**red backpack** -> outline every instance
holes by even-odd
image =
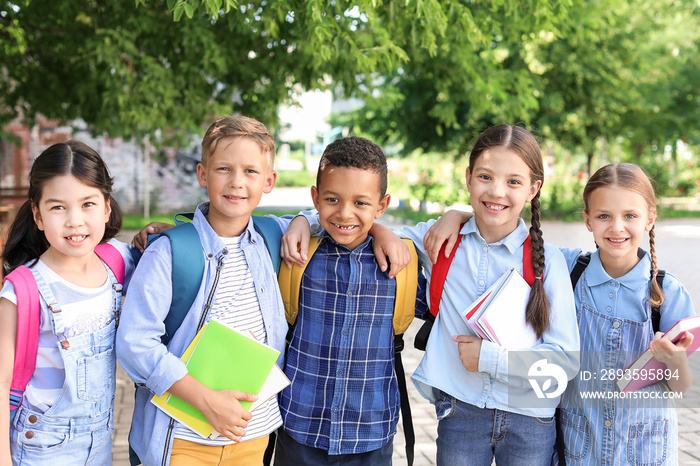
[[[456,243],[452,249],[449,257],[445,257],[445,251],[446,243],[443,244],[438,255],[437,261],[433,266],[431,274],[431,281],[429,290],[430,306],[430,312],[431,314],[417,333],[414,342],[414,348],[425,351],[427,343],[435,318],[438,314],[447,274],[463,236],[460,234]],[[523,243],[523,277],[531,287],[535,280],[535,275],[532,263],[532,246],[529,234]]]
[[[12,418],[22,401],[24,391],[35,369],[41,320],[40,313],[40,298],[38,286],[32,273],[26,266],[19,266],[4,278],[13,284],[17,300],[17,327],[13,375],[10,390],[10,417]],[[95,249],[96,254],[103,260],[112,271],[120,284],[124,283],[125,267],[123,258],[118,250],[112,245],[105,243],[98,245]]]

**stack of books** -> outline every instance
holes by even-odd
[[[243,407],[251,412],[285,388],[290,382],[283,371],[275,364],[280,352],[256,340],[252,333],[241,333],[215,320],[212,320],[199,331],[182,356],[190,375],[208,387],[215,390],[231,389],[259,395],[255,403],[240,401]],[[150,401],[157,407],[204,438],[212,439],[219,436],[201,412],[183,400],[167,392],[160,397],[154,396]]]
[[[516,350],[533,348],[539,340],[531,327],[526,323],[525,312],[531,288],[524,279],[515,269],[511,268],[505,273],[471,305],[461,314],[468,327],[478,336],[508,349]]]

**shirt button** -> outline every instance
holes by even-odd
[[[612,283],[611,281],[611,286],[613,287],[617,287],[618,285],[619,284],[615,281],[613,281]]]
[[[214,256],[212,254],[208,254],[208,258],[212,258]]]
[[[31,415],[28,417],[28,421],[31,423],[35,423],[37,421],[37,417],[35,415]]]
[[[25,433],[25,437],[28,439],[32,439],[34,437],[34,433],[32,431],[28,431]]]
[[[488,247],[486,246],[484,246],[483,249],[484,252],[487,252],[488,251]]]
[[[489,389],[489,385],[484,385],[484,390],[488,390]]]
[[[347,294],[347,296],[352,296],[352,292],[350,291],[348,291]]]
[[[252,238],[251,241],[254,245],[256,243],[256,239],[254,238]]]
[[[613,323],[613,327],[617,329],[618,328],[620,327],[620,322],[618,321],[614,321]]]
[[[612,421],[606,420],[604,423],[605,427],[610,427],[612,423],[610,422]]]
[[[606,309],[609,314],[612,310],[612,309],[609,305]]]
[[[614,293],[610,292],[612,293],[609,293],[609,298],[613,299],[612,298],[614,297]]]
[[[337,372],[337,376],[342,376],[342,370],[339,369]],[[337,408],[334,410],[337,411]]]
[[[334,412],[338,412],[338,408],[336,407],[334,407],[333,410]]]
[[[222,251],[224,255],[228,254],[228,250],[227,249],[223,249],[223,251]]]
[[[347,335],[348,334],[348,330],[343,330],[343,335]]]
[[[485,284],[485,283],[482,279],[480,282],[479,280],[479,285],[482,286],[486,285]]]

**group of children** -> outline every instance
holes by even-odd
[[[582,390],[613,390],[610,381],[577,378],[580,367],[593,371],[622,369],[650,345],[675,376],[646,388],[650,391],[687,391],[692,381],[685,350],[693,340],[689,331],[675,344],[660,336],[678,320],[695,314],[688,292],[668,272],[659,287],[654,243],[655,195],[647,175],[632,164],[606,165],[591,177],[584,192],[584,220],[598,247],[573,289],[569,274],[582,251],[561,249],[544,242],[540,224],[540,192],[545,176],[537,139],[521,126],[499,125],[482,132],[471,152],[465,179],[474,215],[451,212],[439,219],[393,232],[375,222],[388,208],[386,157],[379,146],[361,137],[340,138],[325,148],[311,194],[316,211],[274,219],[283,232],[282,255],[289,266],[305,265],[298,295],[298,318],[290,329],[266,242],[251,220],[252,211],[275,184],[273,137],[264,125],[250,117],[232,116],[214,121],[204,136],[197,178],[210,200],[197,206],[192,222],[201,242],[204,270],[200,288],[181,325],[164,344],[166,316],[179,291],[172,286],[173,252],[168,238],[158,238],[142,254],[113,239],[121,224],[120,210],[110,195],[113,181],[100,157],[89,147],[74,141],[53,145],[37,158],[31,170],[29,199],[15,217],[3,255],[5,275],[25,266],[31,270],[41,295],[41,322],[36,368],[23,394],[14,393],[13,374],[21,304],[11,273],[0,292],[0,398],[16,394],[16,409],[0,410],[0,464],[110,464],[116,359],[136,384],[136,399],[129,441],[143,465],[260,464],[275,431],[274,465],[391,465],[400,401],[394,367],[394,319],[398,271],[410,261],[401,237],[412,239],[423,272],[415,286],[415,316],[433,322],[424,357],[412,377],[421,394],[434,404],[438,421],[437,458],[438,465],[496,464],[674,464],[678,463],[676,412],[667,406],[634,405],[620,399],[594,403],[581,397]],[[200,328],[213,317],[276,348],[291,385],[250,413],[239,402],[256,400],[258,396],[233,390],[212,390],[189,375],[181,356]],[[475,335],[458,315],[509,269],[534,274],[525,320],[538,339],[534,347],[514,352]],[[199,409],[221,437],[205,440],[148,402],[167,391]],[[569,381],[565,394],[534,402],[528,362],[543,359],[556,363]],[[123,307],[111,265],[94,252],[105,241],[117,249],[123,262]],[[426,287],[441,286],[440,313],[427,307]],[[437,279],[442,248],[452,258],[446,277]],[[530,228],[519,216],[527,202],[532,206]],[[651,306],[661,307],[659,329],[652,325]],[[649,232],[650,252],[638,247]]]

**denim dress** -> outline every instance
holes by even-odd
[[[43,301],[49,304],[52,327],[65,369],[65,380],[59,396],[51,407],[44,413],[32,410],[24,399],[12,421],[10,429],[10,439],[12,460],[14,465],[107,465],[112,463],[111,453],[112,443],[116,358],[114,347],[117,319],[113,319],[110,324],[97,331],[89,332],[66,339],[64,335],[64,325],[60,307],[45,279],[34,268],[30,268],[34,275]],[[117,317],[120,309],[122,287],[110,269],[106,267],[112,287],[112,311]]]
[[[648,254],[625,276],[613,280],[603,269],[598,254],[594,252],[589,265],[581,276],[575,290],[581,346],[581,373],[571,381],[562,397],[560,418],[565,446],[566,463],[576,465],[678,465],[678,428],[676,411],[665,384],[659,382],[627,394],[622,398],[616,382],[616,376],[648,348],[653,336],[650,305],[646,303],[651,262]],[[664,281],[664,290],[667,294],[662,313],[661,331],[666,331],[676,320],[695,314],[683,287],[668,273]],[[609,394],[603,397],[592,399],[595,394]],[[634,312],[643,312],[641,320]]]

